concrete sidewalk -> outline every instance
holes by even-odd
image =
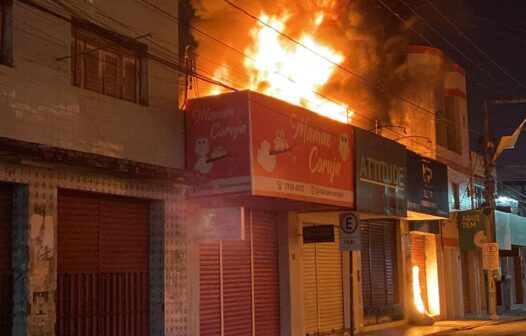
[[[499,320],[492,320],[488,319],[483,315],[476,319],[449,321],[438,321],[432,326],[414,326],[410,325],[378,331],[360,334],[366,336],[423,336],[434,335],[432,336],[446,335],[452,331],[467,330],[487,325],[505,323],[522,320],[526,320],[526,315],[517,315],[507,315],[499,316]]]
[[[408,325],[379,331],[363,333],[364,336],[413,336],[436,335],[442,334],[453,330],[457,330],[466,328],[477,327],[494,321],[478,320],[461,320],[459,321],[438,321],[432,326],[416,326]]]

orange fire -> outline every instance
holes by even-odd
[[[413,298],[416,310],[420,313],[422,314],[426,314],[426,309],[425,309],[423,300],[421,292],[419,276],[420,270],[418,266],[413,266],[412,269],[412,278]]]
[[[299,43],[294,42],[281,35],[285,30],[289,16],[285,15],[278,17],[262,13],[258,19],[266,24],[259,23],[251,30],[252,44],[245,48],[244,53],[247,57],[244,60],[243,65],[249,76],[248,88],[308,109],[339,121],[348,123],[354,113],[345,105],[320,97],[319,92],[332,76],[337,66],[343,62],[345,56],[337,51],[316,41],[313,35],[304,32],[296,39]],[[318,12],[313,18],[309,32],[314,30],[324,21],[324,12]],[[217,69],[214,74],[217,80],[225,79],[228,73],[223,69]],[[215,89],[208,94],[216,94],[222,91]]]

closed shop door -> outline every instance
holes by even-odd
[[[278,335],[280,330],[278,249],[277,218],[275,213],[263,211],[247,210],[245,224],[245,240],[236,241],[204,242],[200,243],[200,335],[205,336],[226,335],[230,336],[265,335]]]
[[[514,269],[514,281],[515,295],[515,299],[514,304],[522,304],[524,303],[523,299],[524,293],[523,285],[522,284],[523,280],[523,276],[521,264],[521,257],[517,255],[517,256],[513,257]],[[515,248],[519,249],[517,248],[519,247],[514,247]],[[518,250],[517,253],[518,255]]]
[[[526,302],[526,247],[519,247],[519,252],[521,268],[521,272],[522,276],[521,279],[523,291],[523,302]]]
[[[149,203],[143,200],[105,195],[60,190],[58,194],[57,255],[58,266],[57,293],[57,324],[56,331],[58,335],[148,335],[149,289]]]
[[[426,312],[428,309],[428,299],[427,284],[426,267],[425,244],[425,236],[413,233],[411,236],[411,267],[418,266],[419,268],[419,279],[420,287],[422,298]]]
[[[0,184],[0,335],[11,335],[12,315],[12,269],[11,265],[12,231],[12,189],[10,185],[4,184]]]
[[[471,308],[470,279],[469,281],[468,252],[463,250],[461,253],[461,258],[462,280],[463,291],[464,311],[465,314],[472,312]]]
[[[397,222],[390,220],[368,220],[360,222],[360,228],[362,245],[361,247],[362,269],[362,292],[364,312],[364,325],[370,325],[403,319],[399,296],[397,257],[396,228]]]
[[[302,247],[303,291],[305,331],[308,335],[313,335],[324,334],[330,332],[341,332],[344,328],[344,313],[342,269],[342,259],[339,242],[339,230],[337,226],[334,229],[335,242],[313,243],[304,243]]]

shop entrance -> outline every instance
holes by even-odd
[[[420,313],[432,316],[436,316],[440,314],[440,307],[437,260],[436,243],[436,236],[432,234],[427,234],[411,232],[411,256],[412,282],[414,302],[417,309]]]
[[[303,295],[305,330],[307,335],[322,335],[330,332],[339,333],[344,333],[344,310],[342,264],[342,254],[340,247],[339,227],[331,224],[325,225],[303,222],[302,264],[303,276]],[[315,228],[323,228],[325,237],[319,234],[319,238],[326,238],[331,232],[333,239],[321,239],[317,241],[307,241],[305,232],[316,230]]]
[[[361,235],[362,291],[364,315],[364,324],[365,326],[395,321],[403,319],[403,313],[400,301],[399,289],[396,228],[399,222],[392,220],[379,219],[362,221],[360,225]]]
[[[250,209],[246,211],[245,228],[245,239],[234,241],[211,241],[201,242],[199,246],[200,278],[200,335],[213,336],[280,335],[279,279],[278,256],[278,239],[277,216],[275,212]]]
[[[12,317],[12,267],[11,263],[12,237],[12,187],[7,184],[0,184],[0,335],[11,335]]]
[[[149,335],[149,202],[145,200],[91,193],[85,193],[74,191],[59,190],[58,195],[57,224],[57,259],[58,265],[56,302],[57,306],[56,335],[120,335]]]

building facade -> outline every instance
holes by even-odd
[[[187,275],[185,188],[194,178],[184,171],[183,117],[178,108],[178,75],[169,62],[178,59],[177,2],[154,1],[150,4],[124,1],[98,2],[0,1],[1,50],[0,69],[0,178],[2,259],[0,287],[0,333],[18,335],[124,334],[129,335],[158,335],[193,334],[187,330]]]

